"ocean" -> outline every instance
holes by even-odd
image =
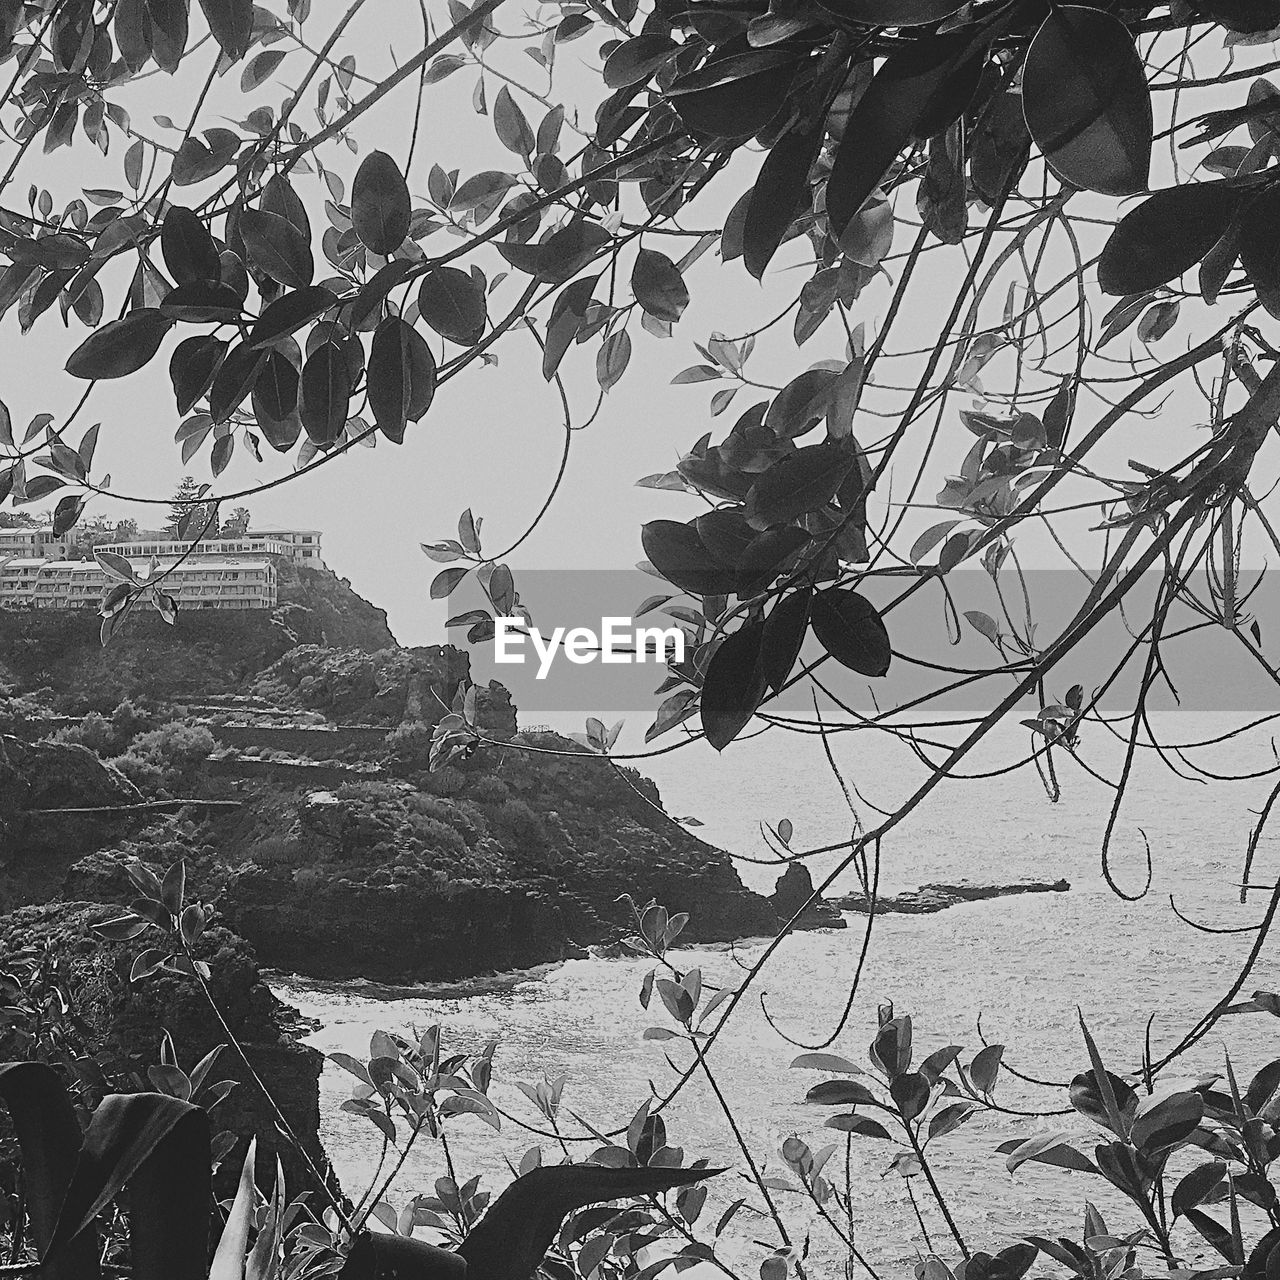
[[[851,1017],[829,1049],[864,1064],[882,1001],[913,1018],[917,1057],[948,1044],[965,1045],[964,1064],[986,1042],[1004,1044],[1006,1063],[1025,1076],[1062,1083],[1089,1065],[1076,1014],[1083,1014],[1113,1071],[1136,1071],[1148,1017],[1155,1056],[1173,1045],[1233,980],[1253,936],[1198,933],[1173,915],[1169,895],[1189,918],[1222,928],[1256,922],[1268,895],[1238,898],[1246,839],[1273,780],[1197,781],[1186,761],[1217,773],[1256,773],[1277,765],[1268,725],[1237,740],[1166,757],[1141,751],[1113,842],[1113,877],[1129,892],[1145,880],[1144,834],[1151,847],[1153,884],[1141,902],[1124,902],[1109,890],[1100,874],[1100,845],[1112,792],[1060,756],[1061,800],[1051,804],[1032,768],[972,780],[948,779],[884,841],[881,892],[891,894],[930,881],[1070,880],[1071,892],[1003,897],[920,916],[888,915],[877,920]],[[602,1131],[624,1127],[643,1100],[675,1079],[661,1043],[641,1039],[646,1026],[670,1025],[657,1000],[646,1013],[637,999],[647,962],[604,958],[570,962],[502,992],[459,998],[386,997],[360,984],[323,984],[277,977],[277,994],[322,1025],[310,1040],[322,1050],[367,1055],[371,1034],[443,1023],[445,1050],[472,1051],[497,1038],[492,1095],[505,1110],[531,1123],[541,1120],[514,1084],[565,1074],[562,1125],[567,1134],[588,1135],[573,1114]],[[796,933],[774,953],[708,1058],[746,1141],[771,1174],[788,1174],[778,1149],[792,1135],[817,1148],[842,1136],[822,1126],[831,1109],[804,1103],[804,1091],[826,1075],[789,1066],[793,1058],[835,1031],[862,943],[865,918],[850,914],[847,929]],[[795,850],[848,838],[851,816],[815,739],[772,732],[735,744],[719,758],[702,744],[647,762],[670,814],[697,817],[696,835],[736,854],[768,858],[758,823],[791,820]],[[984,1114],[969,1121],[929,1150],[941,1184],[970,1246],[994,1251],[1026,1232],[1079,1236],[1084,1200],[1096,1202],[1116,1233],[1138,1227],[1136,1211],[1101,1179],[1030,1163],[1009,1175],[999,1142],[1065,1128],[1088,1150],[1103,1136],[1082,1118]],[[926,1245],[901,1176],[886,1171],[898,1145],[855,1136],[852,1181],[856,1240],[886,1276],[903,1274]],[[868,825],[911,793],[925,772],[910,750],[884,734],[861,732],[832,738],[832,750]],[[666,1111],[670,1142],[731,1169],[713,1182],[703,1225],[715,1224],[716,1209],[749,1192],[730,1127],[706,1083],[695,1077]],[[1222,1067],[1225,1049],[1243,1078],[1280,1054],[1280,1024],[1266,1014],[1228,1018],[1162,1077],[1161,1088]],[[376,1167],[381,1139],[366,1119],[339,1110],[353,1078],[327,1063],[322,1081],[323,1138],[348,1192],[363,1190]],[[552,1160],[555,1146],[505,1122],[499,1135],[471,1115],[450,1120],[451,1148],[461,1178],[477,1173],[498,1186],[508,1178],[505,1163],[540,1142]],[[766,944],[757,941],[676,951],[670,958],[680,969],[700,968],[705,983],[737,985]],[[778,1193],[796,1240],[811,1232],[809,1274],[839,1276],[845,1255],[801,1195]],[[1205,713],[1160,713],[1153,722],[1163,741],[1189,744],[1223,734],[1241,719]],[[439,1145],[423,1138],[387,1198],[397,1209],[445,1171]],[[1010,1110],[1040,1112],[1067,1107],[1065,1088],[1036,1087],[1002,1071],[995,1097]],[[725,1256],[745,1277],[758,1269],[769,1224],[740,1217],[726,1234]],[[1026,751],[1026,730],[1002,727],[961,772],[997,771]],[[1123,747],[1095,724],[1085,729],[1080,754],[1094,770],[1114,778]],[[933,1245],[951,1257],[956,1253],[919,1177],[912,1179]],[[1259,846],[1251,879],[1269,885],[1280,871],[1280,839],[1271,834]],[[1275,989],[1280,977],[1272,942],[1243,990]],[[767,892],[782,868],[741,863],[743,881]],[[600,1144],[591,1139],[570,1144],[578,1160]],[[828,854],[813,863],[815,879],[836,864]],[[1183,1234],[1189,1257],[1207,1256]],[[835,888],[857,887],[848,871]]]

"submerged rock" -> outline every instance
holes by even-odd
[[[1022,881],[1009,884],[929,883],[896,896],[881,896],[876,903],[876,914],[920,914],[936,912],[961,903],[1027,893],[1065,892],[1070,890],[1070,884],[1065,878],[1054,881]],[[830,899],[831,904],[841,910],[867,914],[871,910],[867,896],[860,892]]]

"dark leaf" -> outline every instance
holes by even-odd
[[[290,417],[297,407],[299,390],[299,373],[290,360],[281,351],[271,351],[268,355],[258,374],[253,387],[253,401],[255,416],[261,423],[264,416],[272,422],[281,423]]]
[[[1185,1141],[1198,1127],[1204,1115],[1204,1105],[1201,1096],[1194,1092],[1180,1092],[1163,1099],[1153,1107],[1137,1116],[1133,1123],[1130,1139],[1148,1159],[1154,1160]]]
[[[892,1135],[881,1123],[873,1119],[853,1113],[834,1116],[824,1122],[824,1126],[841,1131],[886,1140],[892,1140]]]
[[[459,1254],[419,1240],[383,1231],[361,1233],[348,1255],[337,1280],[433,1280],[466,1280],[468,1269],[466,1262]]]
[[[203,335],[186,339],[175,348],[170,360],[169,370],[178,413],[185,416],[210,388],[218,368],[227,350],[227,343],[211,335]]]
[[[794,525],[785,525],[756,534],[741,555],[736,568],[737,594],[744,598],[757,593],[770,585],[780,572],[789,571],[800,553],[813,540],[808,532]]]
[[[826,204],[833,231],[840,237],[906,145],[923,129],[943,128],[962,112],[968,100],[962,93],[953,105],[955,83],[967,84],[986,49],[964,34],[929,37],[887,58],[854,108],[846,124],[827,184]]]
[[[693,525],[658,519],[642,526],[642,544],[647,558],[666,579],[682,590],[697,595],[727,594],[733,591],[733,575],[717,562],[707,550]]]
[[[727,568],[735,571],[747,547],[756,536],[756,532],[750,526],[739,508],[720,508],[695,518],[694,524],[700,539],[715,560]]]
[[[142,307],[129,313],[121,319],[107,324],[90,335],[70,356],[66,365],[67,372],[80,379],[98,380],[122,377],[142,369],[155,355],[172,322],[155,309]]]
[[[52,529],[55,537],[61,536],[68,532],[78,521],[83,512],[86,500],[84,496],[70,495],[61,499],[56,506],[52,521]]]
[[[1093,1069],[1075,1076],[1070,1083],[1069,1100],[1074,1108],[1096,1123],[1109,1128],[1107,1109]],[[1109,1080],[1121,1117],[1131,1122],[1137,1110],[1138,1098],[1133,1088],[1113,1073],[1107,1072]]]
[[[854,1080],[830,1080],[811,1087],[806,1093],[805,1098],[806,1102],[822,1105],[842,1105],[846,1106],[869,1105],[881,1105],[875,1094],[866,1086]]]
[[[203,1111],[178,1099],[154,1093],[139,1093],[127,1095],[109,1095],[98,1105],[85,1133],[77,1164],[61,1208],[50,1249],[55,1254],[76,1237],[155,1153],[158,1147],[171,1138],[190,1153],[199,1146],[199,1135],[188,1127],[204,1125],[204,1140],[207,1153],[207,1120]],[[201,1169],[208,1196],[208,1155]],[[182,1223],[189,1231],[195,1224],[189,1221]],[[163,1212],[163,1205],[153,1205],[154,1210]],[[195,1275],[191,1272],[183,1272],[182,1277]],[[177,1272],[172,1280],[182,1280]]]
[[[537,1168],[519,1177],[504,1190],[458,1248],[471,1276],[494,1280],[527,1280],[540,1263],[567,1213],[592,1203],[658,1194],[718,1174],[722,1170],[710,1168],[694,1169],[657,1167],[609,1168],[591,1165],[562,1165]]]
[[[209,413],[215,423],[227,421],[251,391],[268,354],[265,350],[255,350],[246,343],[239,343],[226,355],[215,376],[209,395]]]
[[[799,62],[793,50],[772,47],[714,58],[696,72],[677,81],[669,90],[671,101],[686,128],[695,135],[710,135],[720,139],[746,138],[762,129],[785,105]]]
[[[166,294],[160,306],[161,313],[170,320],[192,323],[234,323],[241,315],[241,299],[234,289],[226,285],[203,282],[196,282],[181,285]]]
[[[284,294],[266,307],[250,330],[247,343],[253,347],[267,346],[293,333],[321,316],[337,303],[337,298],[330,290],[321,286],[312,286]]]
[[[0,1063],[0,1096],[8,1108],[21,1153],[27,1210],[35,1243],[43,1255],[47,1251],[54,1234],[58,1212],[73,1174],[82,1136],[70,1098],[56,1072],[43,1062]],[[96,1280],[99,1275],[97,1232],[88,1228],[63,1249],[61,1257],[46,1263],[41,1272],[52,1280]]]
[[[761,530],[788,522],[826,505],[832,500],[849,471],[857,464],[857,454],[837,442],[827,441],[820,444],[801,448],[783,456],[756,478],[747,496],[745,513],[752,527]]]
[[[303,367],[300,383],[299,411],[302,424],[310,440],[317,445],[331,445],[342,437],[348,415],[352,381],[349,362],[345,352],[337,343],[323,342],[308,358]]]
[[[1204,182],[1181,185],[1156,192],[1123,217],[1108,239],[1098,263],[1099,283],[1105,292],[1117,296],[1144,293],[1177,279],[1205,256],[1223,234],[1240,204],[1241,194],[1226,182]]]
[[[1205,1201],[1226,1178],[1227,1166],[1222,1160],[1216,1160],[1199,1165],[1184,1176],[1174,1190],[1171,1201],[1174,1216],[1182,1216]]]
[[[808,626],[812,600],[812,589],[806,586],[780,600],[774,607],[766,620],[762,637],[760,663],[762,676],[768,688],[777,692],[781,690],[798,658]]]
[[[632,271],[631,284],[634,295],[646,312],[658,319],[672,324],[679,319],[689,302],[689,292],[680,271],[672,260],[662,253],[642,248],[638,253]]]
[[[825,117],[820,111],[809,110],[778,139],[768,153],[752,188],[742,233],[744,265],[753,277],[760,278],[798,215],[809,208],[811,201],[809,175],[825,134]]]
[[[765,691],[759,663],[763,624],[749,621],[724,639],[715,650],[707,669],[701,695],[701,719],[706,740],[718,751],[722,751],[748,724]]]
[[[431,404],[436,384],[436,362],[428,344],[414,328],[400,317],[388,317],[379,324],[372,341],[367,374],[368,400],[376,422],[383,434],[397,444],[403,441],[406,422],[420,419]]]
[[[975,1251],[965,1267],[965,1280],[1020,1280],[1034,1262],[1038,1252],[1037,1245],[1019,1241],[993,1256],[981,1251]]]
[[[367,155],[357,170],[352,189],[351,206],[352,224],[361,242],[374,253],[389,256],[399,248],[408,235],[411,215],[411,203],[407,184],[394,159],[385,152],[374,150]]]
[[[1242,210],[1240,226],[1240,260],[1257,292],[1260,301],[1273,316],[1280,315],[1280,237],[1276,232],[1277,212],[1280,208],[1280,189],[1270,185]]]
[[[543,351],[542,372],[547,381],[554,377],[564,355],[581,330],[591,304],[593,291],[599,277],[594,276],[577,280],[566,286],[557,297],[548,320]]]
[[[178,206],[170,206],[165,215],[161,230],[161,248],[165,263],[176,284],[180,285],[201,282],[216,283],[220,280],[221,268],[218,248],[204,223],[192,210]]]
[[[273,279],[289,287],[300,289],[310,284],[314,270],[314,262],[308,241],[293,223],[281,216],[257,209],[245,209],[239,220],[239,231],[250,258],[255,265]]]
[[[253,27],[253,0],[199,0],[207,21],[216,41],[233,64],[245,55],[251,42]]]
[[[487,305],[483,284],[469,273],[455,267],[445,266],[434,269],[423,278],[418,295],[419,311],[424,322],[443,337],[462,346],[472,346],[482,338],[487,324]]]
[[[877,610],[867,599],[852,589],[829,589],[815,595],[812,607],[811,622],[815,636],[829,655],[842,665],[867,676],[878,677],[887,674],[892,657],[889,636]]]
[[[515,102],[508,87],[504,85],[499,91],[495,99],[492,112],[494,128],[500,142],[509,150],[527,159],[531,157],[535,144],[534,134],[523,112]]]
[[[1023,102],[1028,131],[1053,171],[1067,184],[1117,197],[1146,190],[1151,154],[1153,126],[1152,106],[1143,63],[1129,31],[1119,19],[1100,9],[1076,5],[1055,5],[1028,47],[1023,73]]]
[[[610,54],[604,63],[603,76],[604,82],[611,90],[648,80],[655,70],[667,62],[680,46],[668,36],[657,33],[641,35],[622,42]]]

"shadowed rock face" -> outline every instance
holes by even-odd
[[[809,869],[800,862],[792,862],[780,877],[769,900],[780,923],[784,923],[805,908],[794,927],[799,929],[844,928],[846,924],[839,908],[821,899],[806,908],[806,904],[815,891]]]
[[[103,1092],[154,1088],[146,1069],[158,1061],[159,1044],[167,1029],[176,1047],[179,1065],[188,1070],[225,1037],[194,979],[161,973],[131,985],[128,976],[135,956],[158,939],[153,930],[130,942],[110,943],[91,933],[91,924],[118,914],[117,908],[71,902],[24,908],[0,920],[0,953],[12,966],[22,952],[54,946],[59,978],[78,1023],[68,1027],[65,1048],[73,1058],[89,1059],[93,1070],[82,1085],[92,1105]],[[300,1140],[321,1169],[326,1165],[319,1139],[319,1077],[324,1057],[293,1037],[301,1022],[262,982],[252,948],[226,928],[214,924],[201,937],[196,949],[212,968],[211,987],[224,1016]],[[235,1051],[228,1049],[217,1059],[209,1081],[236,1080],[236,1088],[210,1112],[214,1131],[236,1134],[236,1147],[225,1167],[238,1170],[249,1135],[258,1134],[260,1168],[271,1168],[271,1155],[280,1154],[291,1194],[313,1185],[303,1163],[290,1146],[277,1140],[275,1121],[266,1102]],[[0,1028],[0,1059],[33,1056],[31,1046],[22,1040],[24,1024],[18,1020]]]
[[[0,736],[0,911],[58,896],[66,868],[76,857],[99,847],[104,835],[104,822],[89,815],[36,813],[31,811],[130,805],[143,799],[136,786],[82,745],[47,742],[28,743],[14,737]]]

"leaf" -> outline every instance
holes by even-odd
[[[367,387],[369,404],[380,431],[395,443],[403,442],[406,422],[420,419],[431,404],[436,388],[436,362],[428,344],[414,328],[400,317],[390,316],[380,323],[372,340],[367,371]]]
[[[167,319],[192,323],[234,323],[239,319],[241,312],[241,297],[231,286],[203,282],[195,282],[178,286],[166,294],[160,306],[160,311]]]
[[[1094,1163],[1067,1143],[1068,1134],[1060,1132],[1035,1135],[1022,1141],[1016,1139],[1003,1143],[996,1149],[1007,1156],[1006,1167],[1009,1172],[1013,1172],[1022,1164],[1030,1161],[1087,1172],[1098,1172]]]
[[[1069,1099],[1072,1106],[1079,1112],[1095,1122],[1117,1131],[1117,1125],[1094,1071],[1090,1070],[1074,1076],[1069,1087]],[[1138,1098],[1132,1087],[1113,1073],[1106,1072],[1111,1095],[1120,1117],[1132,1121],[1138,1107]],[[1122,1129],[1126,1126],[1121,1123],[1118,1127]]]
[[[693,134],[728,139],[747,138],[765,126],[783,106],[793,82],[799,61],[792,50],[774,47],[713,57],[694,73],[680,77],[666,92],[686,128]]]
[[[300,381],[299,408],[300,418],[310,440],[317,445],[331,445],[341,438],[347,421],[352,384],[350,367],[345,351],[334,342],[323,342],[308,358],[303,367]]]
[[[669,257],[654,250],[640,249],[632,269],[631,286],[636,299],[646,312],[658,319],[671,323],[678,321],[689,301],[689,292],[679,269]]]
[[[712,1168],[689,1169],[653,1166],[630,1168],[610,1168],[592,1165],[563,1165],[535,1168],[509,1184],[457,1249],[470,1275],[488,1280],[526,1280],[538,1266],[568,1213],[592,1203],[652,1195],[691,1184],[723,1171]],[[405,1280],[412,1280],[412,1272],[401,1272]]]
[[[857,455],[838,442],[826,441],[821,444],[800,448],[782,457],[757,477],[747,495],[745,513],[752,527],[761,530],[793,520],[825,505],[832,500],[847,475],[857,463]]]
[[[877,26],[904,28],[936,24],[958,11],[964,6],[954,0],[820,0],[820,7],[840,18]]]
[[[81,1141],[80,1129],[72,1103],[56,1071],[41,1062],[0,1063],[0,1095],[8,1109],[21,1153],[27,1211],[34,1240],[42,1255],[47,1254],[54,1233],[58,1211],[72,1178]],[[97,1231],[88,1229],[63,1249],[61,1258],[46,1262],[40,1273],[52,1280],[96,1280],[99,1275]]]
[[[862,1069],[850,1060],[839,1055],[827,1053],[803,1053],[791,1061],[790,1068],[797,1068],[847,1072],[853,1074],[860,1074]],[[778,829],[781,830],[781,822]]]
[[[495,132],[499,140],[507,149],[528,160],[534,151],[535,143],[534,135],[526,117],[513,98],[508,87],[504,85],[499,91],[494,101],[492,115]]]
[[[763,626],[761,622],[748,622],[722,640],[712,656],[705,675],[701,698],[701,718],[705,737],[714,749],[721,752],[749,723],[766,690],[759,663]]]
[[[811,623],[815,636],[829,655],[842,665],[867,676],[878,677],[886,674],[890,666],[892,654],[888,633],[878,612],[868,600],[852,589],[828,589],[814,596],[811,615]]]
[[[667,62],[680,46],[668,36],[658,33],[642,35],[623,41],[608,56],[603,67],[603,81],[611,90],[648,80],[655,70]]]
[[[487,323],[487,306],[484,287],[473,275],[457,268],[446,266],[434,269],[423,278],[418,295],[419,312],[424,322],[444,338],[463,346],[473,346],[483,336]]]
[[[439,599],[448,597],[466,576],[470,572],[469,568],[463,567],[446,568],[436,575],[430,585],[429,593],[431,599]]]
[[[55,1255],[79,1234],[168,1139],[181,1129],[175,1145],[178,1149],[199,1147],[199,1127],[203,1124],[205,1147],[203,1174],[208,1195],[207,1119],[202,1109],[170,1096],[153,1093],[106,1096],[96,1109],[85,1132],[77,1163],[65,1196],[49,1248]],[[204,1239],[200,1239],[200,1267],[204,1267]],[[190,1230],[191,1222],[174,1224]],[[163,1204],[152,1207],[162,1211]],[[174,1272],[171,1280],[180,1280]]]
[[[1168,333],[1173,327],[1179,315],[1180,305],[1177,300],[1165,300],[1157,303],[1148,310],[1138,325],[1137,334],[1140,341],[1147,344],[1157,341]]]
[[[1104,292],[1118,296],[1147,292],[1175,280],[1201,260],[1222,236],[1240,204],[1241,194],[1226,182],[1190,183],[1157,191],[1121,219],[1109,237],[1098,263],[1099,282]]]
[[[964,1272],[965,1280],[1020,1280],[1034,1262],[1038,1252],[1037,1245],[1025,1242],[1019,1242],[1002,1250],[995,1256],[976,1250],[966,1264]]]
[[[219,366],[227,350],[226,342],[211,335],[203,335],[186,339],[175,348],[170,360],[169,371],[178,413],[185,415],[209,389]]]
[[[666,520],[647,522],[642,528],[642,543],[646,556],[662,576],[682,590],[697,595],[730,594],[734,585],[732,574],[716,561],[706,548],[693,525]]]
[[[890,1085],[890,1093],[902,1119],[907,1122],[919,1116],[928,1105],[930,1094],[930,1087],[926,1079],[918,1072],[906,1072],[897,1076]]]
[[[1182,1144],[1199,1126],[1204,1116],[1204,1104],[1200,1093],[1187,1091],[1173,1094],[1163,1099],[1154,1106],[1136,1116],[1129,1136],[1132,1143],[1139,1148],[1148,1159],[1155,1159],[1167,1154],[1169,1150]]]
[[[253,388],[268,355],[267,351],[255,350],[246,343],[240,343],[226,355],[215,376],[209,395],[209,413],[214,423],[226,422]]]
[[[563,289],[556,299],[547,323],[543,352],[542,371],[544,378],[549,381],[554,377],[564,355],[581,330],[592,300],[592,294],[599,277],[593,276],[574,281]]]
[[[206,226],[192,210],[178,206],[170,206],[165,215],[161,229],[161,248],[165,263],[176,284],[181,285],[199,282],[218,283],[222,274],[218,248]]]
[[[833,1080],[820,1083],[810,1088],[805,1095],[806,1102],[822,1105],[881,1105],[880,1101],[868,1087],[854,1080]]]
[[[873,1119],[853,1113],[829,1117],[824,1123],[824,1127],[854,1134],[892,1141],[892,1136],[883,1124]]]
[[[132,311],[119,320],[110,322],[94,332],[80,344],[67,360],[66,371],[74,377],[90,380],[102,380],[127,376],[144,367],[155,355],[172,322],[154,308],[141,308]]]
[[[985,1095],[989,1095],[995,1085],[1004,1049],[1003,1045],[989,1045],[976,1054],[969,1069],[969,1077],[975,1089]]]
[[[261,424],[264,418],[274,423],[281,423],[297,409],[300,379],[298,371],[282,351],[270,351],[254,382],[253,389],[253,405],[255,417]]]
[[[241,73],[240,88],[241,92],[246,94],[251,92],[267,80],[276,70],[286,55],[286,51],[280,50],[261,51],[249,62]]]
[[[84,496],[76,495],[70,495],[61,499],[56,506],[52,522],[52,529],[54,537],[59,537],[67,533],[77,522],[83,512],[86,500]]]
[[[1130,195],[1146,189],[1150,164],[1153,128],[1152,106],[1143,64],[1128,30],[1119,19],[1100,9],[1076,5],[1055,5],[1028,46],[1023,73],[1023,102],[1028,130],[1052,170],[1064,183],[1114,196]]]
[[[1259,300],[1273,316],[1280,315],[1280,238],[1276,234],[1277,211],[1280,207],[1280,193],[1273,187],[1268,187],[1251,201],[1241,212],[1240,233],[1240,260],[1258,294]]]
[[[743,260],[748,272],[759,280],[798,215],[809,208],[811,198],[809,175],[825,135],[826,121],[823,112],[809,110],[776,141],[764,160],[751,192],[743,229]]]
[[[842,235],[903,149],[914,137],[928,129],[940,130],[963,112],[967,99],[952,106],[953,87],[981,65],[986,45],[965,34],[928,37],[886,58],[851,113],[836,153],[826,190],[828,216],[837,238]]]
[[[404,243],[409,231],[411,216],[411,199],[405,179],[393,158],[385,152],[376,150],[369,153],[358,168],[352,188],[351,205],[352,225],[361,242],[374,253],[389,257]]]
[[[250,347],[265,347],[291,334],[322,315],[336,304],[338,299],[331,290],[322,286],[313,286],[287,292],[268,305],[252,326],[247,341]]]
[[[258,209],[245,209],[239,220],[239,230],[247,251],[254,264],[273,279],[287,286],[300,289],[310,284],[314,271],[314,261],[307,239],[294,224],[281,216]]]
[[[631,338],[624,328],[606,337],[599,350],[596,360],[596,370],[597,380],[602,390],[608,392],[622,377],[630,361],[632,349]]]
[[[761,645],[760,664],[762,677],[767,687],[776,692],[780,692],[796,663],[808,628],[813,595],[812,589],[806,586],[777,602],[765,622]]]
[[[253,28],[253,0],[199,0],[214,38],[232,63],[243,57],[250,45]]]
[[[1221,1159],[1199,1165],[1186,1174],[1174,1189],[1171,1201],[1174,1216],[1184,1216],[1188,1210],[1202,1204],[1221,1184],[1227,1175],[1227,1166]]]

